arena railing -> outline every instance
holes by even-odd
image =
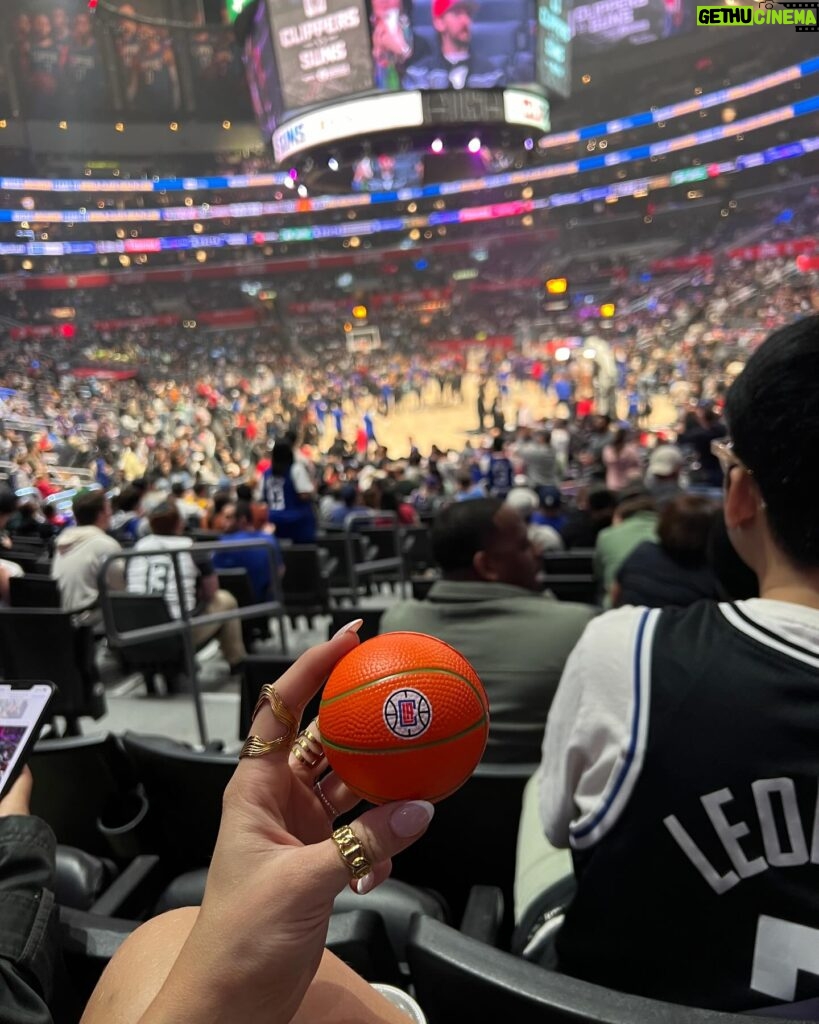
[[[272,546],[263,540],[198,542],[178,550],[151,548],[123,550],[106,558],[99,569],[98,582],[100,605],[109,642],[119,648],[132,647],[162,638],[179,637],[182,642],[185,670],[190,682],[200,741],[204,747],[209,741],[192,631],[198,626],[217,625],[236,619],[240,620],[264,617],[274,618],[278,620],[282,653],[289,653],[285,625],[285,611],[278,571]],[[181,558],[254,549],[268,552],[270,559],[273,596],[270,600],[236,608],[229,611],[204,614],[193,614],[185,594]],[[120,631],[115,620],[111,595],[118,593],[110,587],[108,573],[111,566],[125,561],[125,575],[127,580],[128,563],[137,558],[161,556],[171,560],[181,617],[160,625]],[[139,596],[139,591],[127,591],[135,596]]]

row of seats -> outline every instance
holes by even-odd
[[[504,950],[520,948],[520,936],[504,934],[503,912],[510,886],[522,786],[535,766],[480,766],[472,780],[440,806],[425,838],[395,859],[393,878],[364,898],[345,890],[336,900],[327,938],[327,946],[367,980],[411,988],[430,1024],[509,1017],[522,1024],[654,1024],[730,1024],[736,1016],[669,1005],[623,994],[550,972]],[[73,841],[77,846],[59,850],[57,891],[64,948],[70,973],[82,997],[86,999],[108,960],[140,920],[169,908],[199,902],[219,820],[222,792],[236,764],[224,755],[202,754],[156,738],[126,734],[121,737],[82,738],[38,743],[31,762],[36,779],[32,811],[48,819],[62,842]],[[116,806],[141,809],[134,829],[117,825]],[[134,838],[132,846],[109,842],[119,826],[119,839]],[[493,841],[485,842],[488,821]],[[187,863],[187,874],[175,874]]]
[[[127,733],[119,736],[58,738],[39,742],[32,753],[31,765],[35,780],[32,810],[52,826],[59,842],[123,863],[140,853],[159,856],[168,882],[187,872],[207,868],[218,831],[223,791],[236,766],[236,757],[222,753],[200,752],[168,739]],[[453,796],[443,803],[424,842],[409,850],[396,865],[392,876],[415,885],[435,888],[448,908],[450,920],[461,921],[472,885],[499,884],[511,909],[517,831],[523,788],[536,766],[480,764],[474,776]],[[496,839],[488,846],[484,841],[486,807],[492,807]],[[449,853],[466,842],[471,851],[468,863],[460,864]]]

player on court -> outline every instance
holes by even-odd
[[[613,988],[697,1006],[736,1011],[819,998],[819,518],[816,513],[819,484],[815,460],[819,442],[819,317],[812,317],[776,332],[755,352],[729,394],[726,411],[732,438],[713,442],[724,471],[724,514],[732,544],[759,579],[760,598],[728,605],[702,601],[685,610],[620,609],[592,621],[568,661],[547,723],[541,770],[540,814],[547,837],[557,846],[570,846],[579,887],[556,943],[560,970]]]

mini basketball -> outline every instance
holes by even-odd
[[[488,736],[489,712],[487,697],[479,678],[468,661],[448,644],[425,634],[388,633],[363,643],[337,663],[325,686],[319,712],[319,723],[324,750],[331,767],[357,795],[373,803],[412,799],[439,801],[454,792],[468,779],[483,755]]]

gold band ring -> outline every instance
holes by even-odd
[[[331,837],[337,848],[340,856],[349,870],[353,879],[361,879],[371,872],[372,866],[358,837],[351,827],[345,825],[334,831]]]
[[[295,717],[279,695],[274,686],[267,683],[261,690],[260,696],[253,713],[252,719],[255,719],[264,704],[268,703],[275,719],[285,726],[286,734],[274,740],[266,740],[257,735],[249,735],[242,747],[239,758],[256,758],[282,750],[287,750],[292,746],[298,730],[298,723]]]
[[[298,760],[310,769],[315,769],[323,760],[325,756],[323,747],[317,737],[307,728],[298,735],[291,749],[291,754]]]

